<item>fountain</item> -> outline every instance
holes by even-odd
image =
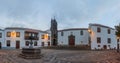
[[[19,56],[26,59],[37,59],[41,58],[41,49],[38,47],[33,47],[33,41],[32,40],[36,38],[32,35],[32,32],[30,37],[29,35],[30,44],[29,42],[30,46],[28,47],[22,48],[22,52]]]

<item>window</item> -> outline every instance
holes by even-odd
[[[112,33],[111,32],[109,28],[108,30],[108,34]]]
[[[29,33],[25,33],[25,37],[28,37],[29,35]]]
[[[28,46],[29,46],[29,41],[26,41],[25,45]]]
[[[25,32],[24,37],[25,39],[29,39],[29,33]]]
[[[20,32],[16,32],[16,37],[20,37]]]
[[[62,30],[61,35],[62,37],[64,34]]]
[[[10,47],[10,40],[7,40],[7,47]]]
[[[44,35],[43,36],[42,34],[41,39],[44,39]]]
[[[50,40],[50,36],[48,36],[48,40]]]
[[[34,37],[36,37],[37,39],[38,35],[37,32],[36,34],[35,32]]]
[[[108,43],[111,43],[111,38],[108,38]]]
[[[97,27],[97,32],[101,33],[99,32],[101,32],[101,28],[99,27]]]
[[[34,42],[34,46],[37,46],[37,42],[38,41]]]
[[[101,38],[99,37],[97,37],[97,43],[101,43]]]
[[[83,35],[83,30],[81,30],[80,33],[80,35]]]
[[[2,38],[2,33],[0,33],[0,38]]]
[[[117,42],[119,42],[119,39],[117,39]]]
[[[100,47],[100,45],[97,46]]]
[[[7,32],[7,37],[10,37],[11,36],[11,32]]]

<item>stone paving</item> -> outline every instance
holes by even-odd
[[[120,63],[120,53],[118,53],[114,50],[106,51],[91,51],[87,50],[83,51],[82,49],[82,51],[78,50],[80,51],[74,50],[58,50],[46,49],[42,49],[42,54],[44,56],[40,59],[24,59],[20,57],[19,56],[20,52],[21,54],[21,50],[0,50],[0,63]]]

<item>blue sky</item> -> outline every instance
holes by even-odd
[[[89,23],[96,23],[106,25],[112,27],[113,27],[119,23],[120,21],[120,0],[0,0],[0,26],[1,28],[10,27],[24,27],[38,29],[42,30],[46,30],[50,28],[50,22],[51,18],[55,17],[58,23],[58,29],[71,28],[83,28],[81,27],[87,28]]]

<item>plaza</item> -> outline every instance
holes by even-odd
[[[120,59],[119,53],[116,52],[116,50],[106,50],[98,51],[92,50],[94,51],[88,50],[62,50],[46,49],[42,49],[41,51],[43,52],[41,52],[43,56],[42,55],[41,59],[24,59],[20,57],[19,56],[20,52],[21,54],[21,49],[7,50],[3,49],[5,50],[0,50],[0,63],[119,63]]]

